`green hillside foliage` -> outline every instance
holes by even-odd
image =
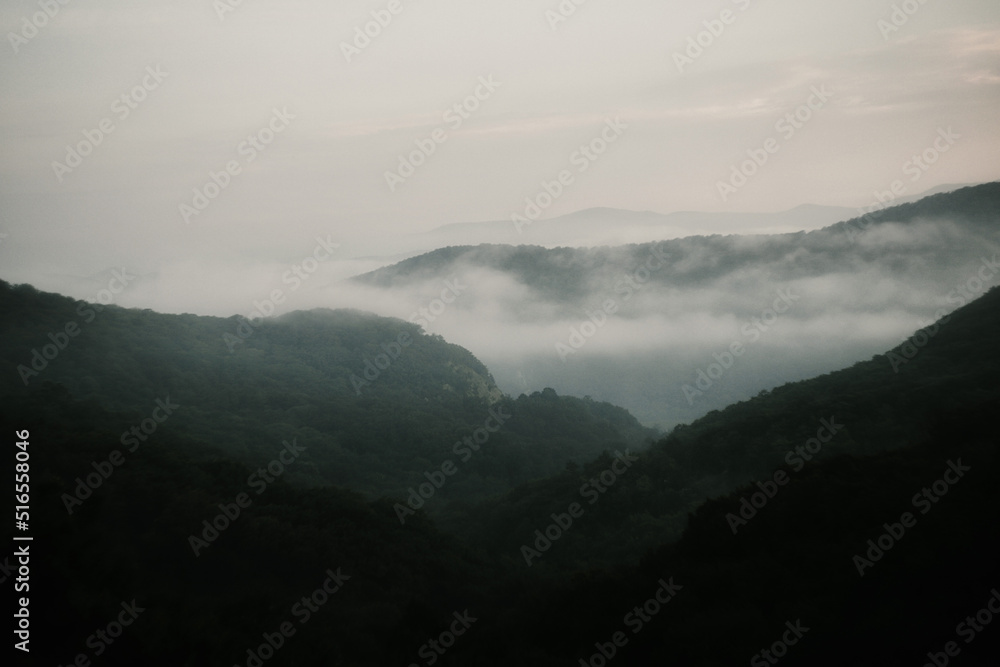
[[[8,434],[31,423],[33,554],[34,599],[38,601],[36,659],[64,665],[88,649],[87,640],[132,599],[146,611],[100,659],[108,665],[174,665],[247,664],[247,652],[287,621],[296,629],[272,664],[428,664],[419,652],[464,610],[478,620],[435,665],[579,665],[621,632],[614,662],[623,665],[724,665],[749,661],[780,639],[789,622],[809,629],[783,660],[785,665],[916,664],[951,641],[959,640],[964,665],[993,665],[1000,638],[988,627],[966,645],[955,626],[985,606],[1000,576],[1000,535],[992,518],[1000,472],[994,421],[1000,404],[985,345],[995,328],[1000,290],[955,313],[953,337],[942,332],[908,365],[908,386],[925,388],[919,413],[897,404],[895,418],[922,424],[911,443],[893,440],[871,455],[832,450],[788,477],[742,524],[734,524],[743,500],[763,491],[758,483],[743,485],[696,507],[678,540],[664,531],[640,560],[616,551],[624,525],[660,480],[638,481],[655,462],[712,471],[712,464],[675,455],[728,437],[750,442],[747,417],[757,405],[774,439],[798,439],[814,415],[763,411],[774,400],[812,394],[813,401],[841,400],[847,425],[861,404],[849,404],[835,374],[784,389],[708,417],[662,440],[528,568],[518,551],[488,551],[442,532],[420,513],[400,526],[390,500],[369,501],[355,493],[329,488],[306,488],[281,478],[266,488],[195,555],[191,540],[247,490],[253,468],[233,461],[216,448],[165,428],[112,472],[82,504],[67,514],[64,499],[85,475],[110,457],[133,415],[109,412],[92,400],[80,401],[52,382],[4,398],[0,418]],[[580,478],[611,466],[609,455],[520,490],[499,503],[556,508]],[[351,577],[303,624],[302,598],[324,584],[328,570]],[[857,562],[889,528],[898,535],[860,571]],[[891,392],[859,378],[858,395],[876,401]],[[484,510],[483,526],[531,539]],[[665,606],[650,604],[662,582],[679,587]],[[880,372],[867,361],[843,373]],[[853,439],[879,428],[845,427]],[[901,534],[898,526],[907,511],[913,516]],[[567,549],[583,553],[572,560],[561,554]]]
[[[38,664],[72,665],[80,653],[103,665],[258,665],[249,655],[287,622],[295,631],[266,665],[422,666],[689,665],[775,664],[762,655],[796,627],[803,635],[780,656],[782,666],[923,664],[956,641],[955,666],[992,667],[1000,654],[1000,615],[969,636],[969,624],[1000,586],[1000,536],[995,519],[1000,472],[996,416],[1000,407],[1000,289],[995,288],[882,354],[833,373],[776,388],[679,427],[657,441],[622,408],[547,390],[513,398],[498,392],[488,370],[470,353],[408,323],[352,311],[310,311],[258,323],[236,344],[241,320],[105,308],[2,282],[0,289],[0,422],[11,452],[30,429],[32,657]],[[133,601],[144,611],[98,655],[92,638]],[[463,616],[476,621],[441,654],[427,648]],[[401,514],[417,489],[430,489],[429,500]],[[963,193],[973,219],[981,189]],[[14,572],[15,558],[0,554],[4,572]]]
[[[781,468],[793,477],[822,460],[842,455],[861,456],[903,448],[919,442],[929,433],[940,431],[940,415],[1000,399],[1000,353],[995,332],[1000,328],[1000,289],[996,289],[924,330],[887,354],[811,380],[785,385],[676,429],[650,449],[587,510],[587,519],[540,561],[540,566],[576,569],[620,563],[661,542],[676,540],[684,529],[688,515],[707,498],[727,494],[752,480],[769,479]],[[520,487],[499,501],[485,503],[449,520],[449,525],[486,551],[515,555],[536,528],[544,528],[552,512],[563,512],[570,503],[581,500],[581,487],[608,467],[607,461],[595,461],[556,477]],[[832,423],[837,432],[831,438],[823,423]],[[830,440],[821,443],[818,434]]]
[[[414,324],[354,311],[300,311],[250,327],[244,320],[161,314],[85,303],[7,283],[0,284],[0,337],[1,389],[14,394],[48,381],[65,386],[73,396],[131,415],[135,424],[148,417],[161,399],[180,405],[163,427],[254,466],[270,461],[286,440],[296,439],[309,453],[288,475],[305,486],[338,485],[373,496],[404,496],[449,460],[462,469],[429,505],[448,500],[476,501],[562,470],[569,461],[581,463],[612,447],[643,447],[656,435],[622,409],[591,401],[557,396],[551,390],[515,399],[501,395],[487,369],[465,349],[424,333]],[[490,413],[509,416],[484,444],[464,444],[486,425],[497,429]]]

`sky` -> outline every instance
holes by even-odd
[[[391,239],[453,223],[512,219],[511,215],[554,217],[597,206],[642,211],[778,212],[804,204],[863,207],[896,182],[906,196],[948,183],[997,181],[1000,164],[1000,6],[993,0],[807,3],[784,0],[722,0],[670,3],[635,0],[461,2],[457,1],[181,0],[165,3],[6,0],[0,10],[0,278],[86,298],[122,268],[138,277],[116,299],[121,305],[220,315],[247,312],[253,295],[265,294],[290,267],[335,246],[313,280],[326,283],[386,263],[351,252]],[[511,243],[529,243],[511,226]]]

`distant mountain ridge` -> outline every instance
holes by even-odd
[[[515,265],[530,265],[530,261],[522,262],[513,258],[519,253],[529,254],[537,261],[548,256],[563,258],[549,263],[553,268],[567,265],[565,259],[576,256],[594,258],[591,262],[581,262],[589,271],[601,263],[637,253],[613,248],[546,248],[542,245],[485,244],[459,245],[444,247],[381,269],[354,277],[354,281],[386,286],[392,284],[394,275],[399,280],[428,274],[444,263],[455,262],[467,254],[472,254],[471,262],[480,265],[485,261],[495,268],[508,269]],[[869,226],[912,221],[916,219],[943,216],[955,216],[974,223],[990,222],[997,211],[996,205],[1000,200],[1000,182],[997,182],[929,196],[910,203],[897,204],[864,216],[859,216],[857,211],[850,211],[851,217],[838,217],[835,222],[808,234],[834,235],[845,232],[848,227],[866,230]],[[664,248],[682,247],[698,239],[725,243],[714,233],[687,238],[663,241]],[[640,253],[656,245],[649,243],[628,245],[630,249],[637,248]],[[557,220],[567,222],[578,216],[588,216],[587,210]],[[725,214],[698,213],[694,214],[677,213],[671,215],[694,215],[708,218]],[[787,234],[780,237],[797,241],[799,234]],[[501,259],[492,262],[489,255],[497,251]],[[838,215],[848,209],[828,207]],[[745,214],[765,218],[772,214]],[[791,215],[798,209],[786,212]],[[639,217],[646,214],[633,213]],[[480,223],[490,225],[498,223]]]
[[[935,195],[863,216],[857,214],[816,231],[772,235],[709,235],[613,247],[576,248],[497,244],[445,247],[353,278],[348,283],[389,294],[430,288],[453,275],[476,275],[479,282],[434,329],[474,350],[489,365],[500,386],[509,391],[535,391],[547,385],[567,394],[590,394],[627,407],[645,422],[669,427],[777,385],[824,372],[883,349],[893,338],[881,332],[891,326],[901,336],[911,327],[895,322],[926,320],[946,304],[947,295],[1000,248],[1000,182]],[[796,356],[794,347],[781,349],[770,328],[748,339],[744,326],[767,308],[777,289],[790,289],[802,298],[774,329],[797,327],[814,332],[795,340],[826,348]],[[692,402],[681,392],[712,359],[710,355],[733,342],[752,343],[763,342],[701,399]],[[516,350],[495,348],[465,332],[484,326],[484,317],[507,334],[494,344]],[[833,332],[854,319],[865,337],[839,344]],[[568,357],[558,354],[557,342],[567,346],[572,334],[581,346]],[[572,331],[597,326],[584,341]],[[716,328],[699,337],[696,329],[710,324]],[[702,349],[713,335],[715,349]],[[996,283],[987,280],[978,290]]]
[[[399,261],[444,247],[487,244],[536,245],[548,248],[635,244],[674,239],[697,235],[728,234],[774,234],[816,230],[856,217],[862,208],[805,203],[779,212],[724,212],[678,211],[664,213],[604,207],[593,207],[550,218],[542,217],[519,229],[509,220],[448,223],[426,231],[390,238],[380,238],[377,243],[346,243],[346,251],[353,257],[371,259],[382,257]],[[962,189],[972,184],[944,184],[915,195],[907,195],[890,203],[896,205],[916,201],[930,195]]]
[[[457,245],[500,244],[529,244],[547,247],[592,247],[600,245],[620,245],[678,238],[699,234],[754,234],[809,230],[827,226],[856,214],[855,210],[842,207],[803,205],[778,213],[741,213],[677,212],[668,214],[607,208],[591,208],[557,217],[536,220],[518,230],[510,221],[449,224],[414,237],[433,247]]]
[[[921,271],[945,270],[957,259],[931,254],[944,246],[958,258],[959,274],[970,278],[951,291],[955,283],[931,280],[950,306],[904,339],[849,367],[765,391],[675,429],[658,442],[623,408],[546,389],[513,398],[500,395],[487,366],[470,352],[409,322],[343,309],[314,309],[259,322],[103,307],[0,282],[0,422],[26,440],[30,427],[33,543],[49,546],[33,554],[33,626],[52,630],[35,652],[54,664],[80,650],[83,638],[117,614],[122,601],[143,610],[109,652],[108,664],[262,664],[280,648],[282,664],[403,665],[451,637],[442,665],[739,665],[777,636],[802,638],[781,664],[811,666],[918,664],[954,641],[956,623],[981,609],[1000,577],[993,510],[1000,468],[995,416],[1000,408],[1000,290],[965,267],[997,230],[994,196],[982,190],[899,210],[848,239],[848,229],[793,235],[787,246],[714,236],[675,243],[663,284],[701,286],[771,252],[773,265],[764,283],[785,272],[824,284],[809,309],[831,309],[828,267],[861,258],[888,264],[901,277],[909,260]],[[648,247],[579,252],[567,249],[475,247],[494,269],[547,279],[536,291],[559,299],[605,263],[614,273]],[[420,277],[434,276],[469,249],[449,249],[405,272],[380,274],[396,290]],[[988,630],[961,649],[961,664],[994,666],[1000,638]],[[626,348],[605,373],[637,381],[625,364]],[[119,464],[129,432],[149,436]],[[95,486],[71,514],[63,499]],[[302,633],[288,619],[318,609]],[[664,383],[672,367],[648,364]],[[948,215],[940,225],[924,224],[924,215]],[[302,456],[289,464],[278,452],[296,451]],[[737,272],[731,290],[753,277]],[[462,619],[472,631],[454,641]],[[959,246],[939,245],[958,233]]]

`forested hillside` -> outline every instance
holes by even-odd
[[[1000,289],[994,288],[987,295],[920,331],[897,348],[846,369],[806,381],[785,385],[676,429],[647,452],[588,511],[588,520],[546,554],[543,564],[576,567],[607,564],[638,558],[646,547],[678,538],[690,512],[707,498],[728,493],[754,479],[769,479],[782,468],[792,477],[819,460],[845,455],[864,456],[915,445],[931,435],[943,441],[963,423],[952,414],[1000,401],[1000,355],[995,336],[1000,324]],[[453,518],[455,526],[467,526],[468,537],[485,549],[513,555],[538,524],[580,497],[579,486],[608,466],[606,461],[595,461],[583,468],[519,488],[501,501],[483,505]]]
[[[0,589],[7,591],[8,667],[1000,667],[1000,160],[1000,2],[993,0],[846,2],[668,1],[421,2],[18,0],[0,8],[10,53],[0,60],[0,444],[5,452],[6,546],[0,547]]]
[[[460,469],[431,501],[481,499],[511,488],[516,484],[558,472],[570,461],[583,462],[610,448],[646,446],[656,432],[643,427],[622,408],[542,391],[516,398],[502,396],[485,366],[465,349],[426,334],[413,324],[354,311],[309,311],[251,323],[244,319],[168,315],[81,302],[2,282],[0,292],[0,361],[4,367],[0,388],[13,395],[53,381],[65,387],[72,396],[130,416],[135,425],[150,417],[161,400],[178,406],[158,427],[217,449],[251,466],[268,462],[282,447],[282,442],[294,439],[308,452],[288,476],[306,486],[338,485],[376,496],[387,494],[404,496],[450,460]]]
[[[834,373],[781,386],[675,429],[658,440],[623,409],[586,398],[562,397],[550,389],[514,398],[499,393],[487,368],[468,352],[408,323],[352,311],[310,311],[257,323],[106,308],[3,283],[1,293],[4,374],[0,416],[5,431],[31,442],[33,586],[40,600],[38,655],[57,664],[106,654],[106,664],[249,665],[280,648],[281,664],[572,665],[597,663],[715,665],[765,659],[763,651],[781,650],[784,664],[818,665],[912,663],[968,635],[960,619],[985,607],[1000,576],[996,558],[1000,534],[989,518],[1000,473],[994,417],[1000,405],[1000,353],[996,348],[1000,295],[997,288],[917,331],[893,349]],[[1000,640],[983,624],[961,648],[964,665],[990,665]],[[138,615],[120,641],[105,643],[94,634],[125,608]]]
[[[372,304],[401,303],[393,313],[405,317],[411,312],[406,305],[440,291],[442,281],[459,277],[469,289],[441,318],[423,322],[430,330],[466,347],[487,364],[501,388],[516,393],[551,387],[562,394],[587,395],[625,407],[643,422],[666,430],[778,386],[837,370],[890,348],[904,337],[1000,284],[1000,183],[995,182],[934,195],[913,203],[885,207],[818,231],[778,234],[698,235],[635,245],[588,248],[487,245],[442,248],[333,286],[329,293],[356,292]],[[740,359],[708,382],[705,369],[737,342],[742,350]]]
[[[628,286],[633,294],[658,284],[675,288],[694,288],[765,267],[779,272],[775,280],[837,273],[846,266],[861,266],[875,262],[894,262],[898,270],[913,262],[921,262],[925,271],[937,271],[978,240],[997,241],[1000,181],[933,195],[912,203],[890,206],[816,231],[769,235],[728,235],[690,236],[660,242],[611,247],[581,248],[546,248],[528,245],[490,245],[445,247],[354,278],[355,282],[385,288],[400,288],[414,282],[445,278],[469,266],[488,268],[511,277],[518,283],[529,287],[536,297],[575,313],[582,306],[593,306],[588,300],[597,286],[605,286],[610,292],[625,294]],[[893,226],[914,227],[923,222],[942,223],[941,236],[950,240],[948,251],[931,257],[913,255],[915,242],[923,245],[920,239],[896,239],[907,243],[862,242],[866,233]],[[623,274],[628,274],[651,258],[655,260],[642,280],[622,281]]]
[[[994,419],[999,403],[994,335],[1000,310],[998,289],[951,317],[896,375],[887,355],[844,371],[783,388],[675,431],[644,455],[610,454],[469,512],[499,539],[483,549],[483,536],[447,535],[420,511],[400,525],[392,498],[375,501],[335,488],[305,488],[289,475],[261,484],[261,471],[232,460],[231,454],[165,427],[118,465],[118,438],[135,417],[105,410],[95,399],[80,400],[52,382],[6,396],[0,414],[6,433],[30,426],[33,489],[33,591],[39,600],[36,658],[67,665],[80,654],[114,665],[254,665],[261,655],[277,655],[275,664],[574,665],[615,661],[624,665],[718,665],[765,659],[763,650],[792,666],[916,664],[955,641],[965,665],[990,666],[1000,641],[989,625],[969,625],[991,600],[1000,572],[996,558],[1000,535],[990,518],[1000,474]],[[692,512],[683,531],[654,529],[635,515],[662,507]],[[779,455],[808,444],[823,425],[834,438],[802,466]],[[105,643],[97,634],[124,606],[138,615],[119,641]],[[692,480],[712,475],[735,489],[701,504],[694,498],[709,488]],[[99,480],[91,493],[78,493],[83,478]],[[525,520],[510,524],[514,504]],[[616,470],[613,484],[602,473]]]

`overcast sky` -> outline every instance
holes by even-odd
[[[35,1],[9,0],[0,7],[0,86],[0,278],[50,287],[58,275],[85,276],[120,265],[147,272],[187,273],[189,280],[162,283],[176,298],[170,309],[183,310],[223,284],[262,270],[261,289],[280,267],[312,253],[317,235],[340,243],[420,231],[448,223],[510,219],[564,170],[569,175],[544,218],[598,206],[637,210],[780,211],[805,203],[860,207],[899,178],[910,195],[942,184],[996,181],[1000,164],[1000,5],[994,0],[913,0],[892,24],[893,3],[867,0],[816,3],[787,0],[690,1],[588,0],[558,23],[559,0],[476,2],[453,0],[400,1],[244,0],[233,10],[225,0],[185,0],[169,3],[106,0],[70,1],[48,18]],[[734,192],[721,195],[717,184],[770,139],[776,151]],[[387,183],[419,141],[435,149],[410,176]],[[195,191],[211,183],[210,171],[227,184],[197,215]],[[373,11],[387,23],[367,45],[355,37],[373,18]],[[937,161],[925,171],[905,163],[927,149]],[[587,158],[577,151],[590,142],[604,153]],[[251,134],[272,142],[258,149],[244,143]],[[79,164],[66,152],[83,142]],[[466,103],[465,119],[448,110]],[[800,110],[795,126],[781,119]],[[231,162],[238,174],[221,177]]]

